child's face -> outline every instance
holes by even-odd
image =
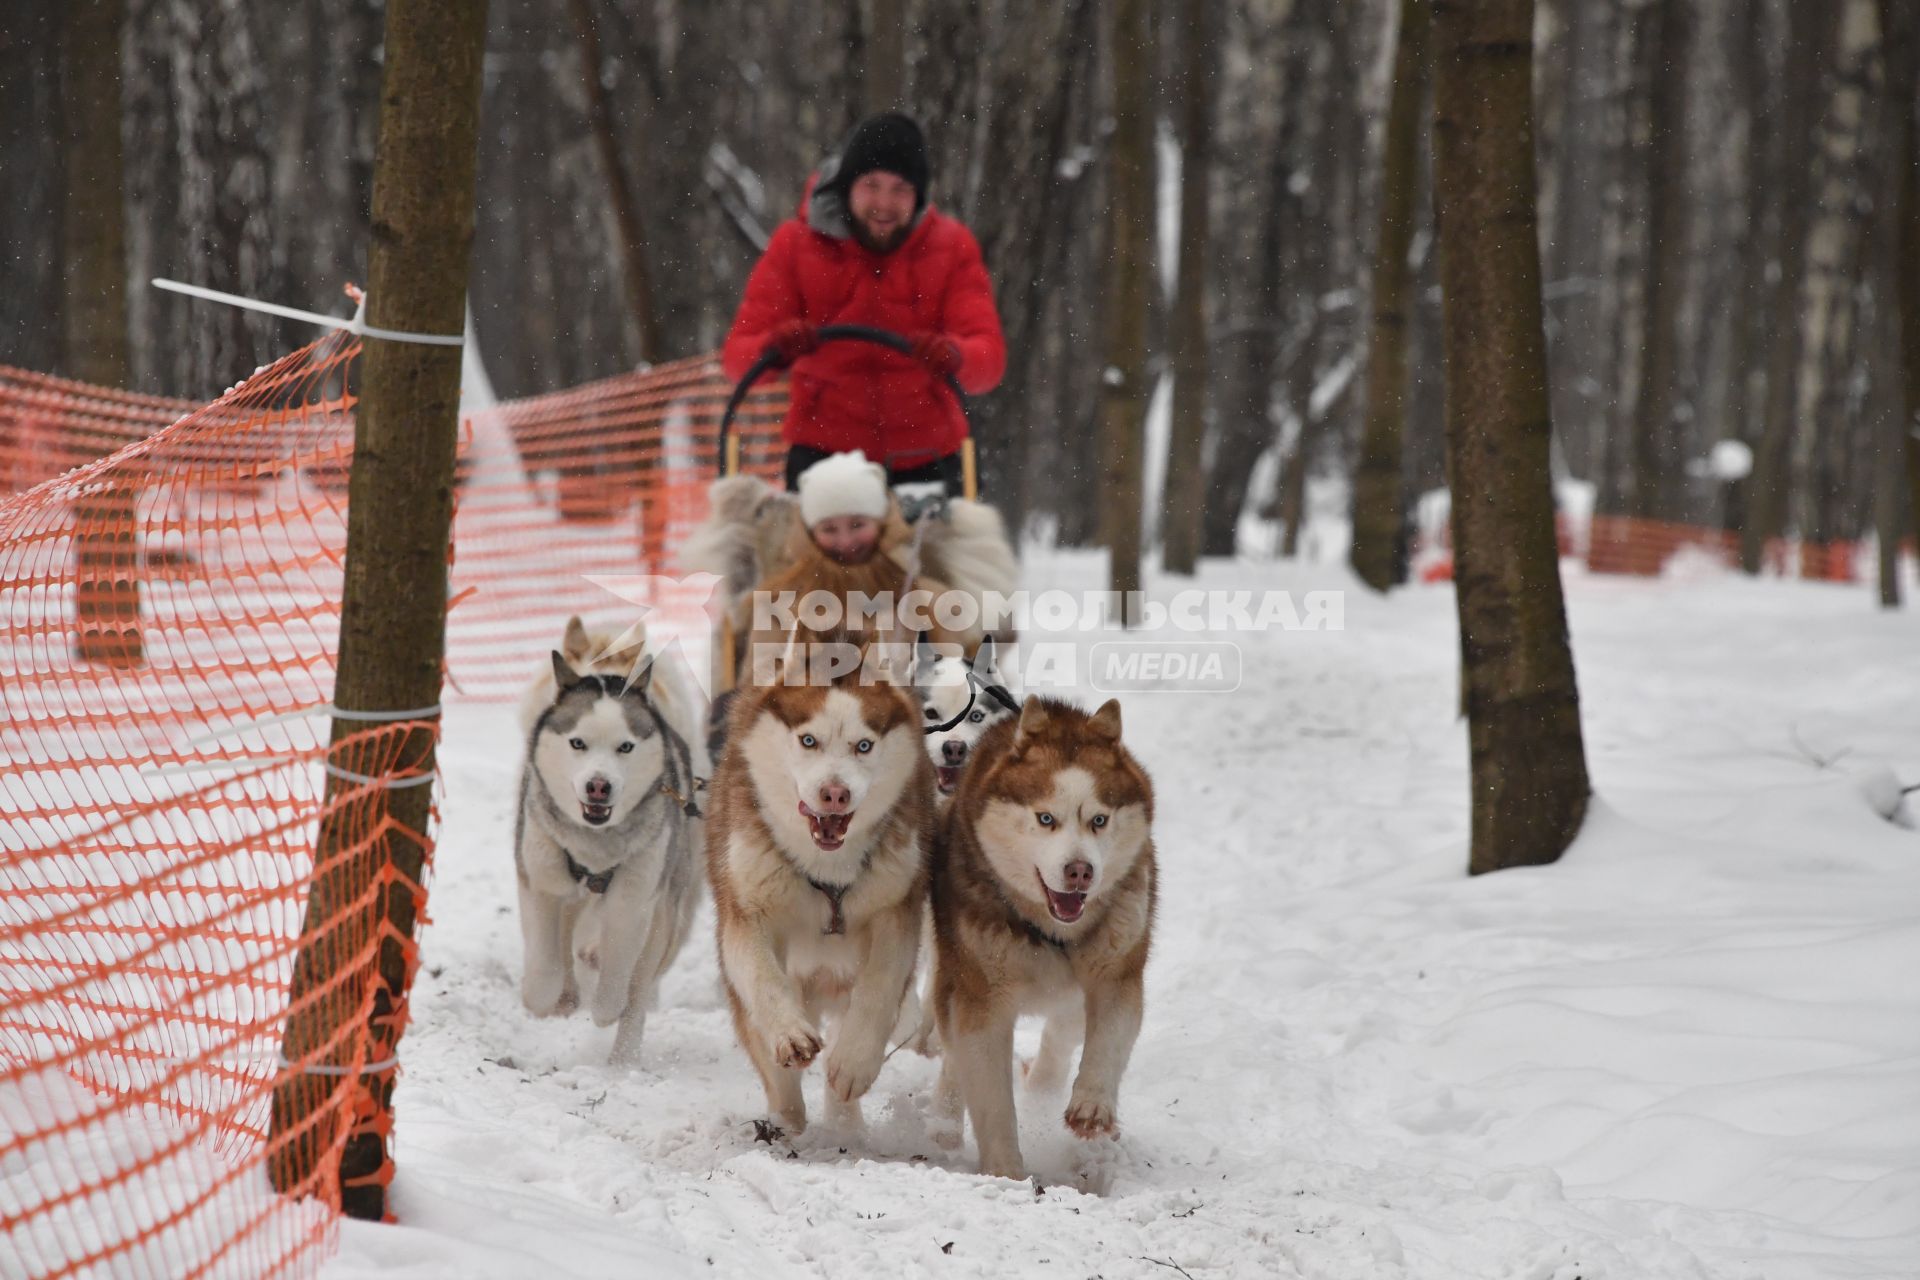
[[[846,515],[825,518],[811,528],[812,537],[821,550],[837,561],[847,564],[859,564],[871,557],[879,541],[880,524],[876,519],[863,516]]]

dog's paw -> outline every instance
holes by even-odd
[[[1087,1095],[1083,1096],[1076,1092],[1064,1115],[1065,1126],[1080,1138],[1089,1139],[1116,1133],[1118,1129],[1116,1104],[1112,1098]]]
[[[1024,1181],[1028,1175],[1021,1155],[1016,1151],[1011,1153],[997,1153],[990,1157],[982,1154],[979,1170],[982,1176],[1004,1178],[1016,1181]]]
[[[884,1060],[884,1046],[836,1044],[826,1063],[826,1082],[830,1094],[844,1104],[864,1095],[874,1083]]]
[[[780,1067],[798,1069],[808,1067],[821,1051],[822,1041],[816,1032],[802,1024],[772,1037],[771,1042],[775,1061]]]
[[[590,1005],[590,1013],[595,1026],[602,1027],[613,1025],[626,1014],[629,994],[612,982],[601,983]]]
[[[571,990],[564,974],[544,972],[530,972],[523,976],[521,990],[524,1007],[536,1017],[552,1017],[571,1011],[577,998]]]

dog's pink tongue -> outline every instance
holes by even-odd
[[[1060,922],[1069,923],[1076,921],[1083,913],[1087,894],[1080,892],[1057,892],[1043,883],[1051,912]]]
[[[936,766],[937,782],[940,789],[944,792],[953,790],[957,784],[960,768],[956,766]]]

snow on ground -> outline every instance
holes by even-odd
[[[1128,694],[1126,736],[1157,781],[1163,894],[1144,1028],[1122,1091],[1119,1143],[1080,1145],[1060,1128],[1061,1097],[1023,1099],[1023,1142],[1045,1188],[982,1179],[926,1136],[933,1063],[897,1053],[867,1100],[866,1134],[811,1130],[791,1146],[754,1141],[762,1094],[726,1017],[709,933],[680,958],[635,1071],[605,1066],[612,1031],[523,1013],[509,843],[518,750],[511,707],[465,704],[447,721],[445,822],[398,1104],[396,1227],[347,1224],[329,1279],[560,1276],[1256,1276],[1441,1280],[1831,1280],[1920,1275],[1920,834],[1878,817],[1892,777],[1920,783],[1920,615],[1877,613],[1866,589],[1738,579],[1601,580],[1570,569],[1571,610],[1596,804],[1585,834],[1558,866],[1467,879],[1464,729],[1456,721],[1454,604],[1446,588],[1411,588],[1382,601],[1348,589],[1344,630],[1241,636],[1250,669],[1235,695]],[[1332,568],[1215,565],[1208,587],[1349,588]],[[1099,563],[1062,555],[1030,565],[1029,586],[1094,586]]]

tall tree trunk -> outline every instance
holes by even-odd
[[[1447,430],[1453,486],[1452,514],[1464,701],[1469,722],[1472,808],[1471,872],[1556,861],[1581,828],[1590,792],[1558,564],[1549,465],[1550,423],[1536,225],[1531,86],[1532,0],[1436,0],[1434,18],[1435,90],[1435,180],[1445,312]]]
[[[62,367],[60,237],[48,234],[47,212],[63,200],[61,51],[67,5],[60,0],[15,0],[7,6],[6,35],[0,39],[0,175],[0,242],[6,245],[6,288],[0,288],[0,362],[37,370]],[[4,462],[0,464],[0,490],[6,486]],[[4,428],[0,427],[0,448],[8,447]]]
[[[352,711],[405,712],[430,721],[441,697],[461,349],[368,338],[357,417],[334,705]],[[387,0],[381,122],[374,190],[368,321],[376,327],[416,333],[461,333],[475,214],[476,161],[487,0]],[[412,938],[430,830],[431,788],[415,785],[377,791],[371,806],[386,820],[369,831],[367,803],[338,803],[355,785],[340,776],[389,774],[396,766],[341,744],[368,724],[344,716],[333,721],[328,792],[333,805],[320,826],[302,950],[295,963],[284,1058],[298,1064],[323,1054],[339,1017],[361,1007],[361,981],[371,982],[370,1058],[387,1065],[358,1075],[374,1115],[390,1119],[397,1053],[413,956]],[[378,1220],[385,1214],[385,1128],[367,1124],[348,1137],[339,1162],[342,1208],[353,1217]],[[275,1095],[274,1133],[293,1135],[333,1090],[325,1075],[293,1074]],[[303,1183],[333,1136],[314,1128],[279,1151],[270,1172],[283,1192]],[[342,938],[380,938],[376,972],[341,982]],[[422,726],[407,733],[397,765],[430,773],[434,767],[436,731]],[[377,919],[358,929],[340,927],[371,888]]]
[[[1179,262],[1173,323],[1174,377],[1171,432],[1163,510],[1163,565],[1169,572],[1193,574],[1200,549],[1204,478],[1202,456],[1207,427],[1208,351],[1207,300],[1214,85],[1217,72],[1219,12],[1224,0],[1188,0],[1181,93],[1181,169]]]
[[[664,343],[647,260],[647,242],[635,188],[623,159],[612,108],[603,76],[603,58],[592,0],[567,0],[579,43],[582,75],[588,119],[595,150],[607,184],[616,230],[627,307],[636,338],[638,362],[652,363],[664,358]]]
[[[1879,0],[1886,50],[1886,102],[1889,113],[1889,156],[1900,177],[1893,189],[1897,207],[1891,253],[1896,284],[1891,304],[1898,314],[1900,357],[1898,436],[1904,447],[1895,446],[1894,457],[1882,458],[1881,467],[1890,471],[1898,467],[1903,453],[1907,488],[1908,530],[1920,532],[1920,125],[1916,125],[1915,112],[1920,100],[1920,15],[1904,0]]]
[[[1675,490],[1686,456],[1682,426],[1677,416],[1680,398],[1679,367],[1683,338],[1681,323],[1691,251],[1689,240],[1687,115],[1694,0],[1671,0],[1652,7],[1648,17],[1657,26],[1651,41],[1649,140],[1645,151],[1648,246],[1644,256],[1642,381],[1634,415],[1631,515],[1646,519],[1677,519],[1680,494]]]
[[[1353,492],[1351,563],[1358,577],[1379,592],[1395,583],[1402,524],[1403,470],[1402,447],[1408,378],[1407,335],[1412,277],[1411,258],[1427,57],[1428,14],[1426,0],[1400,0],[1399,29],[1383,158],[1381,204],[1372,281],[1372,306],[1366,388],[1366,418]]]
[[[1146,22],[1146,0],[1113,0],[1108,7],[1114,129],[1109,150],[1108,254],[1103,351],[1101,458],[1101,537],[1110,554],[1109,589],[1130,594],[1140,589],[1144,421],[1148,390],[1145,349],[1148,293],[1152,265],[1151,242],[1154,221],[1152,133],[1148,94],[1151,59]]]
[[[79,380],[119,389],[129,386],[125,205],[121,126],[121,59],[124,10],[121,0],[72,0],[64,17],[65,206],[62,217],[66,287],[63,309],[66,371]],[[76,653],[82,660],[119,664],[139,663],[143,655],[136,533],[137,485],[124,473],[75,505]],[[89,452],[108,452],[125,441],[104,434],[88,444]]]
[[[1871,170],[1861,165],[1869,99],[1868,89],[1879,37],[1875,0],[1846,0],[1841,4],[1835,80],[1825,106],[1814,167],[1820,179],[1815,194],[1815,214],[1807,245],[1806,309],[1793,450],[1795,469],[1802,479],[1797,525],[1803,539],[1821,546],[1839,537],[1837,477],[1834,456],[1847,414],[1847,371],[1851,368],[1857,327],[1859,264],[1868,206],[1855,195]]]
[[[1741,538],[1741,568],[1758,574],[1768,541],[1785,532],[1792,475],[1792,452],[1799,402],[1799,375],[1805,342],[1809,235],[1815,215],[1812,166],[1806,157],[1818,149],[1821,88],[1842,5],[1789,4],[1786,64],[1779,92],[1781,126],[1775,140],[1782,153],[1777,188],[1771,195],[1779,211],[1777,278],[1770,308],[1764,426],[1747,489],[1746,519]]]
[[[868,0],[867,36],[863,62],[863,81],[866,111],[870,114],[901,108],[905,101],[906,67],[906,0]]]

